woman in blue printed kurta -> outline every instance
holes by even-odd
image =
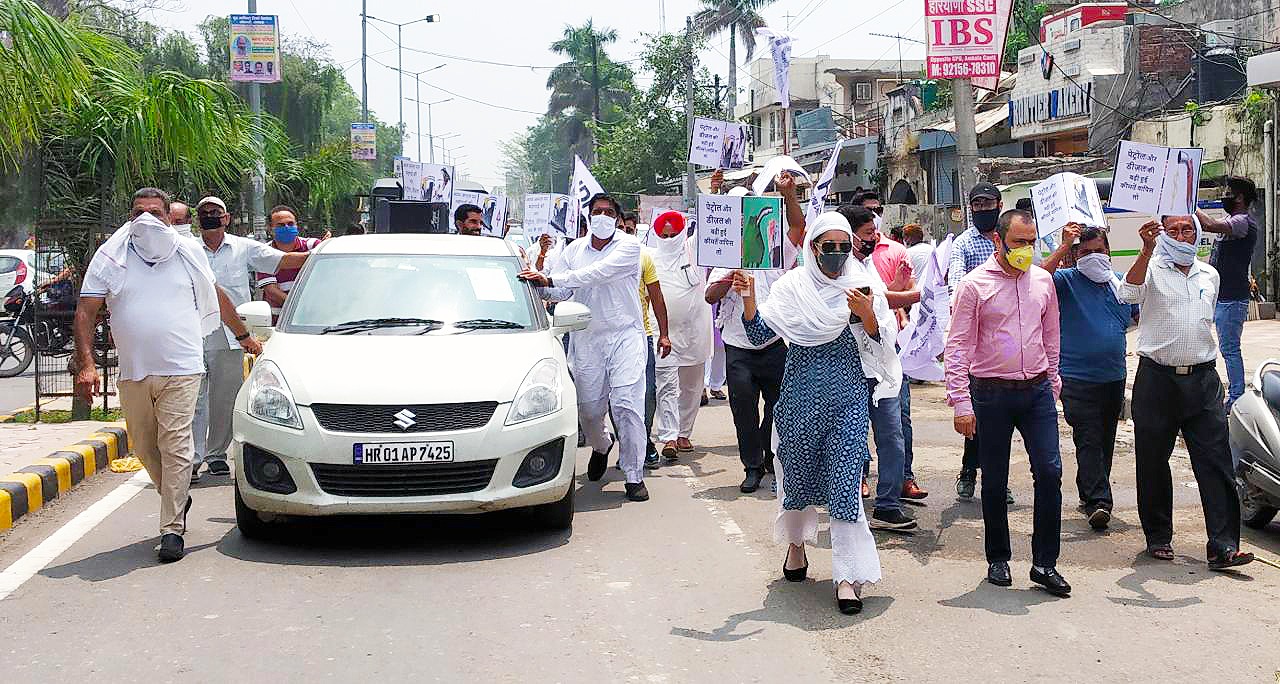
[[[734,287],[743,297],[745,330],[752,341],[766,341],[776,334],[789,343],[781,394],[775,410],[780,509],[775,526],[775,538],[789,545],[783,573],[791,581],[804,580],[808,565],[803,544],[817,541],[817,506],[826,506],[831,517],[832,565],[839,610],[849,615],[861,610],[861,587],[880,580],[881,571],[874,541],[861,508],[860,476],[868,459],[868,390],[861,363],[862,354],[895,354],[891,339],[881,344],[879,319],[888,309],[882,291],[870,287],[874,278],[859,261],[850,258],[853,236],[847,219],[833,211],[820,216],[806,231],[804,265],[787,273],[770,290],[769,298],[756,309],[753,278],[744,272],[736,272]]]

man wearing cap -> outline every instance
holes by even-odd
[[[947,278],[954,308],[955,297],[960,282],[968,273],[986,262],[995,252],[996,230],[1003,205],[1000,192],[993,184],[983,182],[975,185],[968,195],[971,221],[971,226],[953,242]],[[977,433],[965,440],[961,472],[957,478],[956,487],[957,496],[963,499],[971,499],[975,492],[977,471],[979,467]],[[1014,503],[1011,491],[1006,491],[1006,498],[1008,506]],[[984,350],[977,350],[981,355]]]
[[[241,343],[249,335],[237,336],[224,325],[203,339],[203,349],[206,371],[197,403],[194,424],[195,449],[191,478],[193,483],[199,480],[201,464],[207,462],[210,475],[229,474],[226,456],[232,433],[232,408],[243,379],[243,353]],[[196,206],[196,216],[201,230],[199,240],[203,246],[217,283],[236,307],[251,300],[249,273],[253,271],[275,272],[280,269],[300,268],[307,258],[307,253],[287,254],[254,240],[227,233],[230,216],[222,199],[211,196],[202,199]]]

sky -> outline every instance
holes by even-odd
[[[607,49],[614,60],[629,60],[641,53],[645,33],[682,30],[687,16],[699,9],[699,0],[608,0],[596,3],[558,0],[496,0],[442,1],[367,0],[369,15],[400,24],[438,13],[440,23],[419,23],[403,28],[403,71],[411,74],[445,65],[421,76],[423,102],[449,101],[431,107],[438,162],[449,148],[460,173],[488,187],[502,182],[502,144],[533,124],[547,105],[546,68],[565,60],[548,49],[568,24],[579,25],[592,18],[597,26],[617,29],[619,41]],[[762,12],[770,27],[790,30],[795,39],[793,55],[803,57],[825,54],[834,58],[897,59],[897,40],[868,35],[873,32],[924,38],[923,0],[776,0]],[[278,15],[284,38],[306,36],[326,44],[358,96],[361,90],[361,0],[258,0],[258,13]],[[396,27],[370,20],[368,31],[368,97],[370,110],[385,122],[398,121]],[[151,10],[147,19],[163,27],[185,31],[195,37],[197,24],[207,16],[246,12],[247,0],[169,0],[162,9]],[[727,36],[721,35],[700,56],[703,65],[726,80],[728,72]],[[418,158],[417,110],[415,102],[404,100],[405,154]],[[903,41],[903,58],[923,59],[923,45]],[[428,158],[428,108],[422,107],[422,158]],[[416,98],[413,77],[404,79],[404,98]],[[739,68],[739,98],[745,97],[746,71]],[[472,62],[465,59],[501,62],[508,66]],[[739,45],[739,66],[746,59]],[[414,52],[424,49],[444,56]]]

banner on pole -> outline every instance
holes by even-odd
[[[690,141],[689,162],[704,167],[723,169],[742,169],[744,164],[747,130],[744,124],[722,121],[697,116],[693,129],[693,134]]]
[[[788,34],[777,32],[767,28],[760,28],[755,31],[756,35],[764,38],[768,41],[774,68],[774,81],[775,87],[779,94],[781,105],[784,109],[790,107],[789,90],[789,70],[791,55],[792,37]]]
[[[840,137],[835,142],[828,160],[823,168],[817,184],[813,187],[808,209],[806,215],[806,221],[811,224],[816,221],[818,215],[822,213],[826,194],[835,174],[839,156],[846,138]]]
[[[782,268],[782,221],[783,203],[780,197],[746,197],[722,195],[698,195],[696,216],[697,254],[699,266],[757,270]]]
[[[926,262],[924,272],[919,278],[921,293],[920,301],[912,309],[909,322],[898,335],[898,343],[900,348],[899,357],[904,375],[915,380],[939,382],[944,379],[944,367],[938,359],[945,347],[945,333],[950,321],[950,298],[948,290],[946,272],[954,236],[948,235],[945,241],[936,246]]]
[[[1000,76],[1007,28],[1013,0],[925,0],[926,40],[926,77],[930,79],[947,79],[970,78],[974,86],[995,91]]]
[[[281,81],[278,19],[277,15],[247,14],[231,14],[229,20],[230,80],[234,82],[274,83]]]
[[[376,123],[351,123],[350,128],[350,139],[352,160],[376,160]]]
[[[1112,183],[1111,207],[1159,216],[1166,215],[1189,215],[1195,212],[1203,153],[1201,148],[1172,148],[1121,140]]]
[[[579,216],[590,217],[589,201],[592,197],[605,191],[593,176],[588,168],[579,156],[575,155],[574,173],[571,180],[570,195],[576,200],[564,224],[567,232],[571,226],[575,235],[579,224]]]

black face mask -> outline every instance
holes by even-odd
[[[199,224],[201,229],[217,229],[221,228],[221,217],[219,217],[202,215],[198,217]]]
[[[998,208],[987,210],[971,210],[973,224],[978,231],[984,233],[990,232],[996,228],[998,224],[1000,210]]]
[[[822,271],[829,276],[837,276],[841,274],[850,254],[842,252],[836,252],[832,253],[817,253],[817,263]]]
[[[872,254],[876,245],[879,240],[865,240],[855,235],[852,239],[854,250],[861,259],[864,259]]]

